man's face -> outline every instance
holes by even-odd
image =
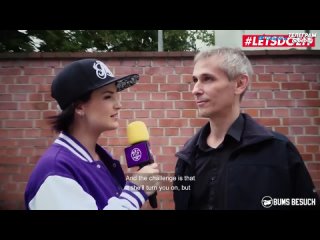
[[[223,58],[220,56],[212,56],[207,58],[199,60],[194,67],[193,76],[193,80],[195,84],[193,88],[192,93],[195,97],[196,103],[198,107],[200,117],[212,118],[215,117],[223,117],[229,114],[234,110],[236,100],[236,96],[235,92],[236,88],[236,81],[234,80],[230,81],[227,76],[219,67],[222,62]]]

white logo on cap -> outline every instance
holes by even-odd
[[[96,61],[93,66],[93,67],[96,71],[96,75],[101,79],[105,79],[107,76],[114,77],[112,73],[109,69],[104,63],[100,61]]]

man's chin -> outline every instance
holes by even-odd
[[[204,111],[199,111],[198,113],[199,117],[204,118],[209,118],[210,117],[209,113],[208,113]]]

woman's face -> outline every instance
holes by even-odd
[[[92,92],[90,99],[88,102],[82,104],[82,108],[84,115],[85,122],[87,126],[90,130],[101,132],[118,128],[119,125],[118,120],[118,115],[120,108],[121,110],[121,105],[119,101],[119,94],[114,83],[107,85],[96,90]]]

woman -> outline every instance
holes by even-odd
[[[116,129],[119,125],[118,120],[118,113],[121,108],[119,100],[119,92],[135,84],[140,77],[135,74],[116,79],[105,64],[95,59],[83,59],[72,63],[65,67],[53,80],[51,91],[52,96],[57,102],[62,111],[59,115],[52,118],[52,128],[61,134],[58,137],[40,159],[31,175],[25,191],[25,204],[27,209],[119,209],[139,209],[142,205],[153,192],[144,192],[140,185],[147,184],[152,185],[157,184],[152,182],[139,182],[139,178],[130,178],[138,180],[127,181],[121,168],[119,161],[113,159],[110,154],[97,144],[98,138],[102,132]],[[158,165],[155,163],[144,167],[137,172],[136,177],[140,174],[159,174]]]

